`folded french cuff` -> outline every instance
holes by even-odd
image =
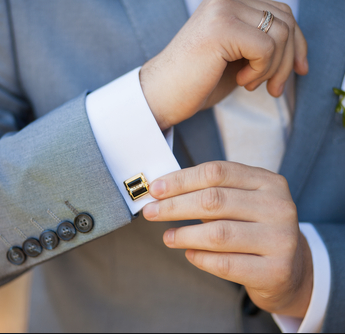
[[[147,204],[155,200],[145,191],[146,184],[135,177],[142,174],[148,186],[157,178],[180,169],[179,165],[164,135],[160,129],[149,107],[142,90],[139,78],[140,67],[93,92],[86,97],[86,108],[92,130],[105,162],[113,178],[133,215],[137,213]],[[171,145],[172,132],[168,136]],[[139,194],[137,197],[132,195]]]

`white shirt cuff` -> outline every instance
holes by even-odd
[[[140,67],[88,95],[86,101],[86,109],[94,135],[105,162],[113,178],[133,215],[137,213],[147,204],[155,200],[149,194],[133,202],[127,191],[124,181],[140,173],[144,174],[149,184],[157,178],[180,169],[180,167],[167,142],[172,146],[173,128],[166,133],[167,141],[157,123],[148,105],[141,88],[139,77]]]
[[[171,150],[173,150],[174,131],[174,127],[172,127],[168,129],[163,132],[163,133],[168,144]]]
[[[300,226],[301,231],[307,239],[312,255],[314,271],[314,284],[311,301],[306,315],[304,319],[300,319],[291,317],[273,314],[273,318],[283,333],[317,333],[321,331],[325,316],[330,296],[331,282],[331,268],[329,256],[327,249],[324,243],[313,225],[309,223],[301,223]]]

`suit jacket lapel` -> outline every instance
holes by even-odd
[[[188,14],[183,0],[147,0],[143,1],[133,0],[122,0],[122,3],[134,30],[146,59],[149,60],[163,50],[185,23],[188,19]]]
[[[334,116],[334,111],[338,100],[331,88],[341,86],[345,68],[345,45],[343,37],[345,33],[344,17],[345,9],[345,2],[341,1],[307,0],[302,0],[300,11],[300,26],[307,39],[309,47],[309,56],[310,74],[305,77],[299,77],[297,81],[296,111],[292,134],[281,169],[281,174],[287,178],[293,198],[297,201],[318,154]]]

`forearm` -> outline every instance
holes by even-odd
[[[106,166],[100,153],[89,123],[85,108],[85,93],[76,99],[66,104],[30,125],[15,135],[4,138],[0,141],[0,209],[4,218],[1,225],[0,258],[0,283],[5,284],[10,280],[33,266],[48,260],[53,257],[115,230],[131,221],[131,215]],[[10,247],[17,246],[21,247],[27,237],[39,239],[44,230],[56,231],[59,223],[47,211],[52,212],[58,220],[67,220],[73,222],[77,215],[65,205],[65,201],[69,201],[79,212],[86,212],[94,218],[94,228],[88,234],[78,232],[75,238],[69,242],[61,241],[57,247],[52,250],[43,250],[42,254],[35,258],[28,257],[25,262],[20,265],[13,265],[5,257]]]

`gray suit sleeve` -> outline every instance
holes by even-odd
[[[109,233],[131,221],[131,215],[104,162],[92,132],[85,108],[85,93],[34,122],[30,122],[30,105],[21,90],[16,70],[14,52],[11,42],[11,34],[6,14],[6,3],[0,0],[0,133],[2,137],[0,143],[0,286],[33,267],[58,255]],[[28,257],[22,265],[12,265],[7,258],[7,251],[14,246],[21,247],[27,238],[38,239],[44,230],[56,231],[59,221],[67,220],[73,222],[76,214],[65,205],[66,200],[79,212],[86,212],[93,217],[95,224],[94,229],[87,234],[79,233],[69,242],[60,241],[58,247],[51,251],[45,250],[36,258]]]
[[[336,332],[340,333],[345,331],[345,317],[343,316],[345,308],[345,247],[344,243],[345,233],[345,224],[314,224],[315,227],[324,241],[329,253],[331,264],[331,276],[332,281],[331,286],[331,293],[326,316],[323,329],[322,331],[326,333],[332,333]]]

